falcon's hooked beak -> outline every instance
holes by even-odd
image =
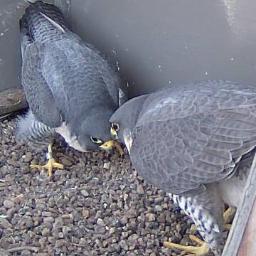
[[[100,146],[98,146],[102,149],[106,151],[113,150],[111,149],[115,149],[119,152],[120,156],[123,156],[124,154],[124,152],[122,148],[118,142],[114,140],[110,140],[105,142]]]

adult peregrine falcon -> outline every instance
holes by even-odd
[[[210,248],[216,255],[220,255],[223,248],[223,220],[224,202],[236,207],[243,198],[243,188],[256,144],[256,87],[220,81],[209,81],[173,87],[150,94],[137,97],[128,101],[115,112],[110,120],[112,124],[111,133],[127,146],[133,166],[146,181],[166,191],[175,202],[192,218],[205,242],[198,247],[188,247],[170,243],[165,244],[173,248],[179,248],[200,255],[206,254]],[[111,142],[107,142],[101,146],[104,150],[111,147]]]
[[[110,137],[109,132],[109,118],[119,105],[120,87],[121,83],[118,75],[101,55],[92,45],[84,43],[79,36],[73,33],[67,26],[62,13],[56,6],[37,1],[26,8],[25,13],[20,21],[22,62],[22,83],[30,109],[28,115],[20,120],[18,126],[17,135],[18,139],[25,141],[33,141],[44,140],[52,135],[56,132],[63,136],[68,144],[72,147],[80,151],[98,150],[100,145]],[[50,160],[44,168],[49,169],[50,176],[52,167],[62,168],[63,166],[55,163],[51,155],[51,146],[49,146]],[[40,166],[33,166],[40,168]]]

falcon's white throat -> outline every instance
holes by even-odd
[[[83,152],[87,152],[87,150],[83,148],[82,147],[79,143],[76,136],[71,136],[71,134],[68,124],[67,126],[65,122],[63,122],[61,126],[55,129],[55,131],[63,137],[68,145],[73,148],[79,151]]]
[[[130,130],[126,129],[124,129],[123,135],[125,144],[127,148],[129,153],[130,153],[130,150],[132,146],[133,141],[132,138],[132,134]]]

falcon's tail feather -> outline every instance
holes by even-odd
[[[29,1],[30,5],[26,8],[25,13],[20,20],[20,29],[22,37],[22,43],[26,44],[35,41],[43,42],[57,38],[61,35],[68,29],[62,13],[59,8],[51,4],[48,4],[41,1],[31,2]]]
[[[34,144],[49,144],[51,141],[55,133],[55,131],[51,128],[36,120],[32,112],[30,110],[26,115],[25,117],[19,117],[18,123],[16,131],[16,137],[17,141],[26,142],[30,142]]]
[[[224,246],[223,227],[223,219],[222,215],[224,211],[224,205],[219,195],[219,191],[215,186],[209,185],[210,186],[201,189],[201,191],[197,191],[184,193],[180,195],[168,194],[177,206],[178,205],[186,214],[192,218],[197,227],[197,229],[204,240],[208,245],[214,253],[216,255],[221,255]]]

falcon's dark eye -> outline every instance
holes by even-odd
[[[90,138],[93,143],[97,144],[101,144],[104,142],[102,140],[92,136]]]
[[[116,131],[120,130],[119,129],[119,124],[115,123],[112,123],[111,128]]]

